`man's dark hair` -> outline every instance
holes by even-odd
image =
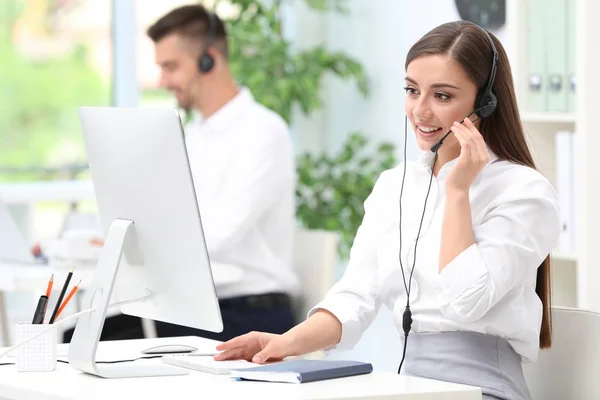
[[[196,5],[187,5],[174,9],[162,17],[147,29],[147,35],[156,43],[165,37],[173,33],[176,33],[189,40],[204,44],[211,22],[207,9],[200,4]],[[212,31],[214,39],[210,47],[217,49],[226,59],[228,56],[228,49],[226,31],[223,21],[217,15],[213,13],[212,18]]]

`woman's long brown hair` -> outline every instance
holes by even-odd
[[[480,131],[487,145],[499,158],[536,169],[535,163],[527,145],[515,95],[512,75],[507,55],[500,41],[490,33],[498,53],[497,72],[493,87],[493,92],[499,101],[497,107],[491,116],[481,121]],[[480,27],[472,23],[464,21],[457,21],[444,24],[434,29],[421,38],[410,50],[407,56],[405,68],[416,58],[428,55],[448,55],[459,63],[480,90],[484,88],[488,80],[492,65],[492,49],[488,39]],[[537,272],[536,291],[543,305],[543,313],[540,337],[540,348],[550,348],[552,336],[550,256],[542,262]]]

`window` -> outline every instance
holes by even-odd
[[[0,61],[0,144],[0,181],[21,181],[74,178],[85,165],[85,153],[78,115],[78,105],[110,105],[111,59],[111,1],[89,0],[3,0],[0,4]]]

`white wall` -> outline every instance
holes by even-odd
[[[310,118],[298,118],[293,127],[299,150],[322,151],[336,151],[348,133],[355,130],[361,130],[368,136],[376,141],[393,141],[397,145],[399,161],[402,157],[404,120],[404,61],[409,48],[425,33],[442,23],[460,19],[453,0],[348,0],[351,16],[335,15],[317,16],[300,2],[295,2],[293,9],[288,15],[288,33],[300,48],[325,42],[331,50],[346,52],[360,61],[369,77],[371,93],[368,99],[363,99],[353,83],[347,83],[333,77],[326,79],[323,94],[326,104],[324,110]],[[383,308],[354,350],[333,355],[334,358],[349,358],[372,362],[377,370],[396,371],[401,354],[401,342],[392,321],[391,311]],[[417,158],[420,153],[416,147],[412,131],[409,126],[407,155],[409,159]],[[505,35],[503,27],[496,33],[502,41]],[[340,265],[338,275],[342,275],[345,265]]]

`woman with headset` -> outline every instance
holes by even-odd
[[[480,386],[485,399],[531,399],[523,376],[522,363],[536,361],[539,348],[549,347],[551,343],[549,254],[557,242],[560,229],[557,195],[549,182],[538,172],[526,143],[515,96],[508,58],[500,42],[475,24],[460,21],[444,24],[427,33],[409,51],[406,61],[406,115],[415,132],[417,144],[424,153],[419,162],[405,162],[381,175],[365,204],[365,216],[356,236],[344,276],[309,314],[309,318],[283,335],[254,332],[233,339],[218,346],[218,360],[242,358],[260,363],[319,350],[351,348],[373,320],[383,303],[393,311],[395,325],[404,335],[404,346],[399,373]]]

